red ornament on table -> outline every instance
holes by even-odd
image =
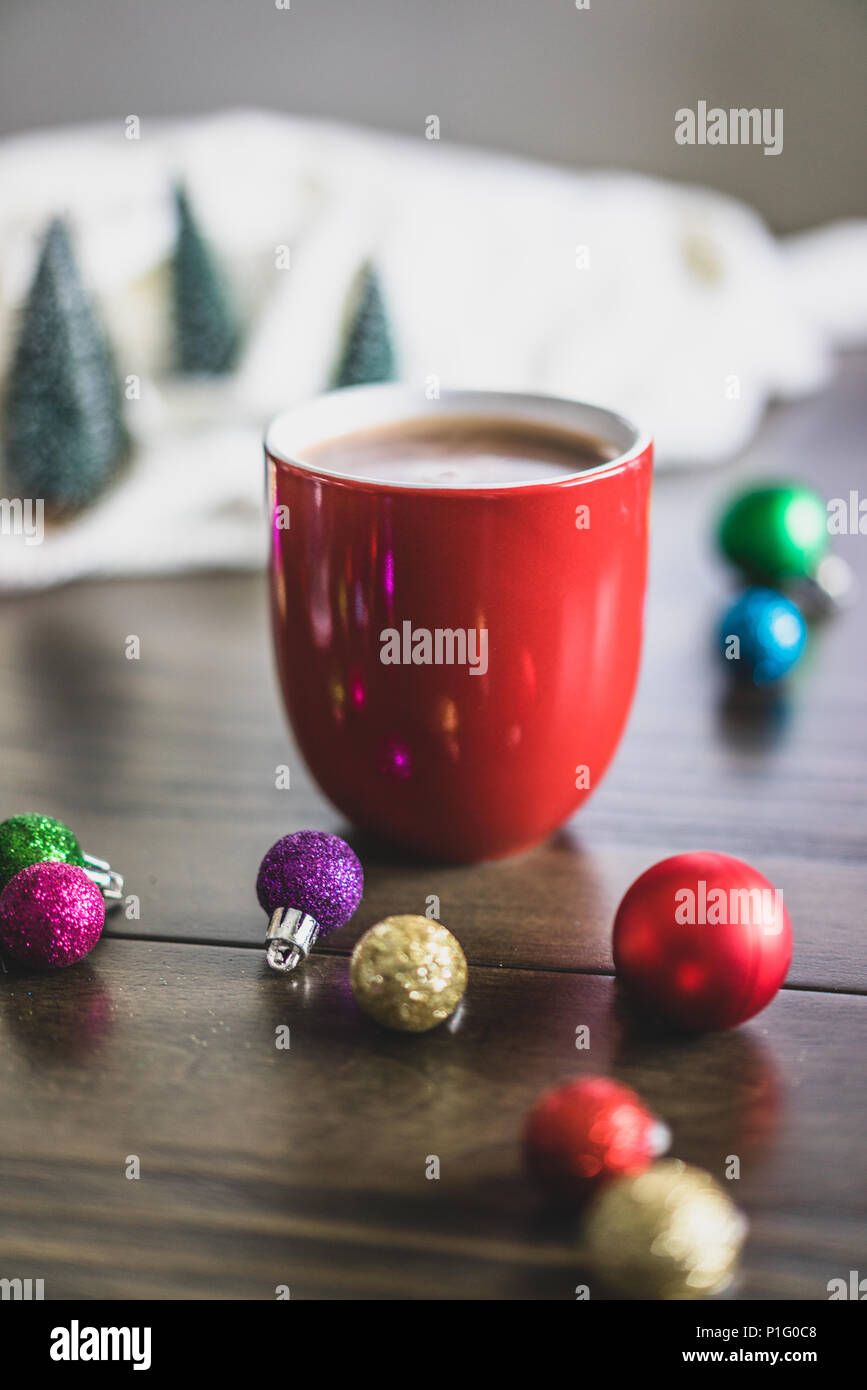
[[[679,1028],[696,1033],[724,1029],[749,1020],[769,1003],[785,979],[792,955],[792,929],[781,895],[765,877],[743,861],[720,853],[700,852],[673,856],[652,866],[631,885],[617,910],[613,934],[613,952],[618,981],[638,1003]]]
[[[532,1106],[524,1130],[524,1149],[528,1169],[553,1196],[576,1203],[582,1203],[602,1181],[644,1169],[667,1147],[670,1137],[667,1127],[650,1113],[632,1090],[605,1077],[588,1077],[562,1085],[543,1094]]]

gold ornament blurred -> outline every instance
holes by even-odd
[[[634,1298],[661,1300],[690,1300],[714,1294],[729,1286],[746,1232],[746,1220],[709,1173],[678,1160],[663,1160],[639,1174],[619,1178],[605,1185],[593,1202],[587,1214],[585,1234],[589,1255],[600,1275],[613,1290]]]
[[[387,917],[369,929],[356,944],[350,964],[350,981],[355,996],[362,1009],[380,1024],[399,1031],[422,1032],[437,1026],[452,1014],[463,996],[467,981],[467,963],[459,942],[443,925],[424,916],[397,915]]]

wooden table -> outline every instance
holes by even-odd
[[[821,627],[784,703],[755,706],[730,696],[711,638],[730,583],[707,540],[717,506],[738,479],[783,472],[813,480],[827,496],[845,495],[863,479],[867,361],[851,356],[823,397],[774,411],[737,467],[657,479],[646,651],[633,716],[614,766],[587,807],[546,846],[515,859],[476,867],[430,868],[351,836],[365,862],[368,890],[359,915],[292,980],[266,970],[253,883],[260,856],[277,836],[299,827],[347,830],[313,786],[288,740],[272,674],[261,578],[219,576],[160,582],[95,583],[0,604],[0,744],[3,762],[2,814],[39,808],[71,822],[87,849],[120,867],[141,904],[139,921],[114,916],[101,946],[75,970],[44,976],[14,971],[0,975],[0,1276],[44,1278],[47,1297],[272,1299],[281,1285],[295,1298],[570,1298],[587,1276],[577,1229],[544,1209],[522,1175],[517,1141],[526,1107],[541,1088],[581,1071],[607,1072],[633,1085],[673,1128],[673,1152],[722,1176],[728,1155],[740,1156],[742,1177],[728,1187],[752,1222],[738,1296],[825,1299],[827,1280],[865,1266],[865,1040],[867,973],[865,830],[864,602]],[[643,1032],[617,999],[610,950],[611,914],[634,875],[662,855],[702,846],[747,857],[783,888],[797,937],[789,984],[757,1020],[729,1033],[681,1043]],[[386,912],[423,912],[432,893],[471,961],[470,989],[459,1019],[426,1036],[381,1032],[358,1012],[348,986],[347,955],[361,931]],[[867,539],[847,535],[835,544],[867,580]],[[291,791],[275,788],[275,766],[291,765]],[[590,1025],[591,1051],[575,1050],[575,1029]],[[141,637],[141,660],[125,659],[128,635]],[[292,1030],[289,1050],[274,1045],[281,1024]],[[426,1179],[426,1160],[440,1157],[440,1180]],[[138,1181],[126,1177],[132,1155],[141,1161]]]

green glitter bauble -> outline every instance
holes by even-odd
[[[751,489],[738,495],[727,508],[720,523],[719,540],[722,551],[731,562],[752,577],[773,581],[811,576],[828,545],[827,512],[822,498],[808,487],[790,483],[780,483]]]
[[[33,864],[48,861],[63,862],[84,868],[84,856],[75,835],[60,821],[35,813],[26,813],[9,818],[0,824],[0,890],[20,870]]]

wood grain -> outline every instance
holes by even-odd
[[[862,718],[867,667],[862,606],[814,629],[812,654],[781,705],[735,701],[711,648],[711,636],[731,585],[707,544],[713,516],[736,477],[785,471],[813,479],[829,495],[845,495],[862,462],[867,358],[843,363],[835,388],[816,402],[776,412],[737,470],[658,479],[654,508],[652,572],[643,670],[632,718],[614,766],[586,808],[548,845],[526,856],[468,869],[421,865],[353,835],[367,865],[369,890],[361,915],[333,944],[348,950],[359,931],[386,911],[421,910],[432,893],[473,961],[608,971],[610,924],[615,905],[635,875],[659,857],[689,848],[719,849],[753,861],[784,891],[796,929],[792,984],[859,991],[867,982],[867,938],[860,923],[867,890],[863,780],[867,759],[867,722]],[[41,808],[71,820],[89,851],[113,860],[141,901],[141,919],[130,928],[112,921],[112,930],[157,938],[258,945],[264,925],[251,889],[261,854],[279,835],[303,826],[349,831],[315,789],[287,734],[272,671],[261,579],[212,577],[184,581],[86,585],[0,605],[0,744],[4,751],[4,811]],[[848,535],[834,543],[867,582],[867,539]],[[125,660],[125,640],[131,633],[141,638],[141,660]],[[275,768],[291,767],[291,791],[275,789]]]
[[[604,1070],[635,1086],[672,1126],[674,1152],[722,1177],[728,1155],[740,1156],[742,1177],[727,1187],[754,1223],[739,1293],[747,1297],[823,1298],[827,1281],[862,1259],[867,1203],[858,1155],[864,1144],[865,1080],[862,1066],[867,1008],[865,999],[787,991],[757,1021],[735,1032],[684,1044],[642,1032],[618,1003],[612,979],[560,972],[475,968],[460,1019],[426,1036],[402,1036],[380,1030],[360,1013],[349,991],[345,958],[320,955],[297,982],[276,976],[243,949],[108,940],[69,974],[0,976],[2,1043],[0,1070],[0,1269],[45,1278],[47,1296],[272,1298],[277,1284],[289,1284],[293,1298],[390,1297],[572,1298],[576,1284],[589,1279],[593,1297],[605,1292],[582,1261],[579,1233],[572,1220],[546,1210],[522,1173],[519,1136],[525,1110],[539,1089],[561,1077]],[[131,1154],[141,1159],[141,1179],[127,1180],[123,1167]],[[590,1027],[590,1051],[575,1050],[577,1025]],[[441,1160],[439,1181],[424,1178],[430,1154]],[[277,1050],[275,1029],[290,1028],[290,1049]]]
[[[577,1231],[544,1211],[521,1175],[517,1139],[525,1109],[539,1089],[580,1070],[609,1071],[633,1084],[674,1127],[674,1152],[719,1174],[728,1153],[743,1158],[736,1194],[753,1222],[740,1296],[823,1299],[828,1279],[864,1265],[864,1034],[867,976],[864,768],[867,764],[863,603],[813,630],[811,652],[782,703],[734,700],[712,650],[712,632],[732,586],[707,541],[714,513],[737,479],[784,472],[814,481],[827,496],[846,495],[863,475],[867,358],[849,357],[822,398],[774,412],[738,467],[657,481],[646,649],[633,716],[612,770],[586,808],[544,847],[511,860],[465,868],[420,864],[347,828],[314,788],[286,732],[271,668],[262,579],[222,575],[164,582],[94,583],[0,604],[0,746],[3,752],[3,814],[39,808],[70,821],[88,849],[122,868],[142,907],[138,921],[116,914],[95,956],[60,976],[0,975],[0,1274],[46,1277],[50,1296],[271,1298],[281,1282],[297,1297],[568,1298],[585,1276]],[[611,915],[634,875],[663,855],[702,846],[750,859],[783,889],[797,939],[788,987],[760,1018],[733,1033],[686,1044],[638,1032],[617,1001],[610,952]],[[470,1000],[458,1024],[417,1040],[385,1035],[359,1016],[347,987],[345,954],[363,928],[387,912],[422,911],[433,894],[473,963]],[[364,859],[368,889],[359,914],[292,984],[265,971],[253,884],[260,856],[276,837],[302,825],[348,833]],[[851,535],[835,543],[867,585],[867,540]],[[424,1180],[424,1159],[435,1152],[443,1162],[440,1182]],[[122,1177],[128,1154],[142,1157],[142,1181]],[[575,1027],[591,1026],[591,1052],[574,1050]],[[275,1050],[275,1028],[291,1027],[291,1051]],[[275,789],[275,768],[290,765],[291,791]],[[141,637],[141,660],[124,658],[128,635]]]

